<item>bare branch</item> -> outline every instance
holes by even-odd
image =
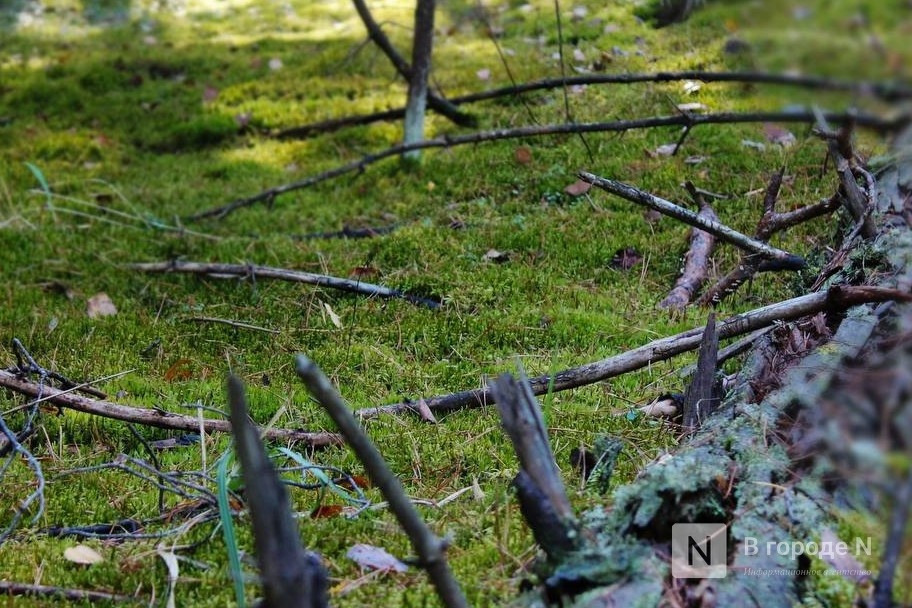
[[[716,221],[702,217],[671,202],[618,181],[600,177],[587,172],[578,173],[580,179],[632,202],[648,207],[712,234],[720,239],[747,251],[778,262],[788,268],[797,269],[805,267],[806,263],[802,258],[771,246],[734,230]]]
[[[645,367],[697,348],[701,344],[704,327],[699,327],[660,339],[621,354],[549,375],[538,376],[529,380],[534,395],[557,392],[592,384]],[[719,327],[719,338],[724,339],[748,333],[778,321],[788,321],[826,310],[842,310],[861,303],[896,300],[912,302],[912,295],[892,289],[855,286],[835,286],[826,291],[809,294],[763,307],[728,318]],[[437,413],[494,404],[495,400],[489,389],[480,388],[423,399],[429,409]],[[385,414],[396,414],[416,411],[416,405],[412,401],[362,409],[354,413],[363,419]]]
[[[690,245],[685,257],[684,267],[674,286],[667,296],[659,304],[659,308],[672,308],[681,309],[687,306],[706,278],[710,261],[710,257],[715,244],[715,238],[709,233],[696,228],[691,228],[690,237]],[[717,222],[718,218],[712,208],[690,181],[685,185],[699,208],[698,216],[708,220]]]
[[[498,129],[453,136],[446,135],[412,144],[398,144],[381,151],[366,155],[356,160],[294,182],[274,187],[248,197],[237,199],[227,204],[194,214],[185,219],[192,221],[210,218],[222,219],[234,211],[260,203],[272,204],[276,197],[351,173],[364,171],[367,167],[386,158],[398,156],[412,150],[436,148],[447,148],[505,139],[519,139],[554,135],[597,132],[622,132],[631,130],[673,126],[691,127],[710,124],[735,124],[759,122],[810,123],[816,119],[814,113],[809,111],[790,111],[785,112],[729,113],[704,114],[700,115],[686,114],[607,122],[539,125],[507,129]],[[828,120],[839,123],[854,119],[858,125],[885,131],[896,130],[908,121],[907,115],[888,120],[874,115],[833,113],[826,115]]]
[[[759,72],[733,72],[684,71],[674,72],[619,74],[591,74],[538,80],[450,98],[449,102],[456,106],[543,90],[550,90],[567,86],[626,84],[653,82],[660,83],[693,80],[706,83],[717,82],[782,85],[815,90],[841,91],[858,95],[871,96],[887,101],[896,101],[912,98],[912,88],[900,83],[892,83],[839,80],[816,76],[804,76]],[[405,107],[369,114],[344,117],[322,121],[279,131],[275,135],[281,138],[302,138],[347,127],[403,118]]]
[[[218,278],[233,277],[242,277],[265,278],[304,283],[355,293],[382,298],[400,298],[415,304],[434,309],[441,307],[439,301],[410,294],[382,286],[360,281],[286,269],[253,265],[171,261],[169,262],[140,263],[128,264],[128,268],[142,272],[159,273],[176,272],[207,275]]]
[[[45,585],[0,581],[0,595],[51,598],[55,598],[78,602],[109,602],[148,603],[145,598],[129,596],[100,591],[76,589]]]
[[[394,514],[409,538],[420,560],[420,564],[427,572],[443,604],[449,608],[468,606],[459,584],[454,577],[445,558],[446,543],[431,532],[406,494],[400,481],[390,469],[380,453],[367,436],[338,392],[314,362],[302,354],[296,357],[296,371],[312,395],[324,408],[336,424],[354,453],[362,463],[375,486],[379,488]]]
[[[118,404],[105,400],[95,400],[47,386],[42,387],[38,384],[21,378],[6,370],[0,370],[0,386],[33,398],[43,394],[51,404],[103,417],[161,428],[197,432],[200,426],[199,418],[192,416],[186,416],[157,409],[142,408]],[[335,434],[270,428],[261,430],[265,438],[283,441],[298,441],[312,447],[320,447],[342,444],[342,438]],[[231,432],[229,420],[203,419],[203,427],[208,432]]]

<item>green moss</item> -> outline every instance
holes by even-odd
[[[582,168],[637,184],[673,200],[686,201],[683,180],[733,196],[715,204],[723,221],[752,233],[761,201],[748,193],[764,187],[769,172],[784,164],[792,176],[779,199],[783,210],[831,195],[835,180],[819,172],[823,146],[794,125],[798,145],[760,152],[742,147],[742,139],[764,140],[761,125],[699,127],[690,134],[680,157],[653,157],[648,153],[680,136],[676,129],[568,137],[508,141],[426,152],[419,166],[406,170],[393,158],[355,174],[279,197],[271,210],[260,204],[218,221],[189,224],[181,217],[322,171],[395,143],[402,135],[397,122],[363,126],[302,141],[272,140],[269,131],[349,114],[382,110],[402,104],[406,89],[373,46],[358,47],[366,35],[348,1],[227,4],[48,0],[41,16],[18,15],[25,3],[5,3],[0,20],[0,344],[18,336],[41,363],[78,381],[134,370],[101,386],[117,402],[193,414],[193,402],[224,409],[223,379],[230,370],[248,381],[253,418],[290,428],[332,428],[291,372],[291,355],[304,351],[322,366],[355,408],[477,387],[484,376],[515,368],[515,356],[535,375],[598,359],[706,321],[702,311],[671,317],[653,308],[675,279],[688,229],[665,219],[652,225],[629,203],[594,192],[575,199],[563,192]],[[889,24],[905,17],[887,3],[867,8],[871,27],[897,59],[885,61],[851,28],[847,36],[807,36],[807,47],[795,43],[815,27],[842,28],[855,3],[808,2],[813,18],[797,22],[783,0],[761,8],[754,3],[711,3],[684,24],[657,32],[634,17],[632,3],[576,2],[589,10],[581,17],[562,5],[567,64],[587,71],[598,58],[609,72],[717,68],[748,60],[760,67],[878,78],[910,59],[908,46]],[[421,507],[435,531],[453,533],[450,559],[474,606],[496,604],[517,593],[519,572],[536,550],[508,488],[517,465],[492,408],[447,414],[435,427],[407,417],[370,420],[366,427],[414,497],[438,501],[477,482],[484,496],[470,492],[441,508]],[[151,540],[101,547],[106,563],[89,569],[67,563],[61,552],[76,541],[35,534],[42,526],[158,516],[158,494],[150,484],[114,471],[63,475],[69,469],[112,461],[120,452],[147,459],[145,447],[119,422],[50,409],[31,445],[48,478],[47,514],[0,548],[5,578],[62,585],[162,596],[168,578]],[[601,502],[567,467],[570,450],[608,433],[625,442],[611,483],[623,484],[677,437],[658,422],[622,416],[632,405],[681,387],[678,359],[592,387],[554,395],[548,407],[553,446],[579,510]],[[334,605],[430,605],[432,590],[421,572],[383,575],[343,595],[338,590],[362,575],[344,553],[355,542],[378,543],[402,558],[412,552],[386,509],[355,518],[300,519],[302,539],[324,556],[335,586]],[[568,100],[573,118],[581,122],[674,113],[673,103],[697,100],[714,110],[778,109],[790,103],[874,107],[868,101],[836,94],[714,84],[686,94],[679,83],[571,90]],[[436,313],[401,301],[372,300],[304,285],[134,273],[125,263],[176,258],[270,265],[345,276],[364,266],[373,281],[446,300]],[[496,51],[471,6],[456,2],[440,7],[433,78],[448,97],[509,83]],[[559,75],[553,2],[514,3],[490,15],[512,72],[519,81]],[[224,544],[202,523],[173,539],[180,545],[202,542],[181,567],[177,604],[219,607],[233,602]],[[486,129],[566,120],[562,90],[475,104],[471,108]],[[725,314],[790,295],[789,277],[763,276],[719,312]],[[402,4],[376,3],[376,16],[401,50],[408,47],[410,11]],[[787,233],[776,245],[805,254],[834,230],[824,222]],[[301,239],[307,233],[394,224],[397,230],[375,239]],[[202,466],[199,444],[159,453],[163,469],[189,471]],[[34,477],[18,460],[2,479],[12,505],[28,496]],[[111,295],[119,314],[105,319],[87,319],[86,300],[101,290]],[[361,467],[345,449],[312,454],[313,460],[362,474]],[[748,59],[725,56],[722,43],[731,28],[753,46]],[[192,317],[228,318],[280,331],[270,334],[193,321]],[[615,251],[635,247],[644,261],[628,272],[610,267]],[[294,489],[294,507],[307,514],[322,500],[318,493]],[[208,466],[229,446],[225,437],[206,437]],[[51,206],[24,161],[40,167],[54,195]],[[444,119],[433,115],[427,129],[433,136],[460,132]],[[738,253],[722,247],[714,274],[723,273]],[[238,522],[241,549],[253,550],[246,518]],[[144,427],[146,441],[181,435]],[[484,259],[491,248],[510,254],[502,265]],[[3,393],[0,408],[5,414],[22,401]],[[865,153],[882,149],[879,140],[862,138]],[[515,161],[519,145],[532,152],[529,164]],[[0,366],[15,362],[3,349]]]

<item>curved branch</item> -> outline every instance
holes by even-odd
[[[271,188],[249,197],[238,199],[227,204],[194,214],[186,218],[189,222],[212,218],[221,219],[235,211],[261,202],[272,203],[276,197],[351,173],[364,171],[366,167],[386,158],[397,156],[412,150],[450,147],[507,139],[520,139],[553,135],[598,132],[622,132],[630,130],[671,126],[694,126],[710,124],[728,124],[762,122],[809,123],[816,120],[815,113],[806,111],[739,113],[728,112],[700,115],[676,114],[677,115],[605,122],[542,125],[492,130],[453,136],[446,135],[412,144],[398,144],[348,163],[297,181]],[[854,120],[856,125],[883,131],[895,130],[908,122],[909,118],[906,114],[893,119],[885,119],[871,114],[827,113],[827,120],[838,123]]]

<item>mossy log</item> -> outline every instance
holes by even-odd
[[[553,554],[539,566],[539,584],[519,598],[517,605],[630,606],[737,606],[790,607],[815,594],[810,558],[791,547],[835,548],[833,505],[876,513],[877,521],[887,522],[890,502],[896,503],[893,520],[909,510],[897,478],[896,462],[912,453],[912,304],[904,301],[855,306],[844,312],[824,313],[779,326],[759,339],[721,405],[675,450],[647,466],[633,483],[614,490],[603,506],[577,517],[580,543],[555,561]],[[847,252],[843,267],[821,285],[862,284],[892,288],[907,294],[912,286],[912,129],[908,129],[895,140],[891,160],[876,173],[876,189],[871,195],[876,235],[859,239]],[[726,524],[727,572],[724,578],[682,579],[671,576],[672,525],[682,523]],[[885,558],[874,601],[888,606],[893,572]],[[864,603],[873,600],[873,585],[856,589]],[[886,548],[874,547],[876,552],[890,553],[889,540]],[[856,541],[845,537],[851,553]],[[905,521],[892,521],[901,531]]]

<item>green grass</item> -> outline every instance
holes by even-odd
[[[79,381],[135,369],[100,387],[120,402],[177,411],[195,401],[224,409],[224,380],[230,370],[246,379],[253,418],[264,424],[282,409],[277,425],[317,430],[333,428],[293,375],[292,355],[302,351],[319,364],[355,408],[477,387],[484,377],[514,368],[517,355],[530,376],[595,360],[703,322],[703,310],[673,317],[654,308],[675,279],[688,229],[667,219],[650,225],[631,204],[596,193],[573,200],[562,192],[581,168],[632,183],[673,200],[685,200],[682,181],[736,195],[715,205],[721,220],[751,233],[759,216],[762,189],[770,172],[783,165],[792,178],[783,189],[779,206],[787,210],[832,194],[834,177],[820,172],[824,147],[796,126],[797,146],[760,152],[741,146],[742,139],[764,140],[762,125],[702,127],[692,132],[680,157],[650,157],[646,152],[678,138],[672,129],[586,137],[592,157],[576,136],[506,142],[428,152],[416,169],[385,160],[360,175],[329,181],[216,221],[185,225],[214,239],[174,230],[192,213],[339,165],[399,141],[399,124],[376,124],[300,141],[273,141],[267,132],[327,118],[402,105],[405,89],[373,46],[359,47],[365,35],[349,2],[82,3],[53,0],[39,17],[17,19],[4,11],[0,28],[0,340],[21,339],[40,363]],[[889,3],[862,3],[870,24],[862,29],[848,23],[859,2],[805,2],[812,16],[796,21],[788,2],[713,2],[686,23],[656,32],[635,20],[632,2],[585,2],[587,16],[573,20],[570,3],[563,5],[567,57],[575,46],[592,62],[606,52],[610,72],[751,67],[874,79],[908,76],[910,12]],[[453,536],[449,558],[473,605],[497,604],[514,595],[535,548],[508,487],[517,465],[493,409],[450,413],[435,427],[407,417],[373,419],[365,425],[412,497],[437,501],[476,482],[483,495],[467,494],[441,508],[421,508],[436,532]],[[62,551],[77,543],[31,533],[52,524],[81,525],[157,515],[156,489],[120,472],[60,476],[67,469],[110,461],[121,451],[145,459],[144,448],[121,423],[48,408],[30,445],[48,477],[47,511],[40,521],[0,547],[1,578],[163,597],[168,573],[151,540],[110,545],[88,540],[107,560],[89,568],[65,562]],[[604,432],[628,442],[613,483],[623,483],[677,438],[658,422],[628,419],[616,412],[683,386],[675,371],[693,358],[683,357],[600,385],[554,395],[549,408],[552,443],[578,509],[603,503],[569,468],[569,451]],[[302,540],[322,555],[333,579],[335,605],[434,605],[430,587],[420,571],[378,577],[343,595],[339,591],[362,574],[344,554],[356,542],[380,545],[401,558],[412,553],[391,515],[382,508],[346,518],[300,519]],[[588,121],[674,113],[673,104],[697,100],[716,110],[778,109],[793,102],[880,109],[870,100],[803,91],[707,83],[691,96],[674,84],[589,88],[569,96],[574,119]],[[444,298],[447,306],[437,313],[399,301],[377,301],[312,287],[259,280],[256,284],[186,276],[136,274],[124,263],[176,259],[256,263],[347,276],[359,265],[376,268],[378,283]],[[433,75],[449,96],[509,83],[472,3],[452,2],[439,12]],[[559,75],[553,4],[538,0],[526,8],[516,1],[490,10],[517,81]],[[221,606],[235,602],[228,553],[220,532],[193,550],[180,549],[213,534],[213,522],[161,542],[196,562],[183,562],[176,590],[178,605]],[[789,277],[762,276],[722,308],[725,314],[792,295]],[[472,106],[483,128],[520,126],[531,120],[523,104],[506,99]],[[33,476],[18,460],[3,479],[0,526],[32,489]],[[834,232],[832,221],[777,236],[775,245],[807,255]],[[300,240],[301,233],[404,223],[390,235],[368,240]],[[564,121],[562,93],[555,90],[527,97],[538,123]],[[199,470],[199,446],[160,453],[164,470]],[[278,330],[278,336],[190,322],[192,315],[228,318]],[[88,320],[85,300],[104,290],[119,308],[115,317]],[[362,468],[345,449],[330,449],[308,458],[361,475]],[[608,266],[615,250],[633,246],[646,262],[627,273]],[[253,573],[248,519],[234,523],[243,571]],[[411,25],[410,7],[376,2],[378,21]],[[293,503],[305,515],[331,494],[292,490]],[[752,46],[748,57],[724,55],[722,42],[733,32]],[[205,437],[210,469],[229,445],[225,437]],[[442,117],[430,117],[428,135],[459,132]],[[883,151],[883,143],[864,133],[858,146],[863,155]],[[409,29],[390,25],[386,31],[405,50]],[[724,273],[737,254],[723,247],[715,274]],[[511,254],[505,265],[483,261],[491,248]],[[521,144],[533,152],[530,164],[517,164],[514,152]],[[0,412],[21,403],[14,395],[3,394]],[[165,431],[141,429],[147,439],[164,439]],[[333,325],[324,305],[339,315],[343,328]],[[684,163],[693,154],[708,157],[701,165]],[[478,80],[480,69],[490,69],[491,81]],[[249,112],[248,131],[235,119]],[[4,349],[0,366],[15,362]],[[178,363],[187,377],[168,373]]]

